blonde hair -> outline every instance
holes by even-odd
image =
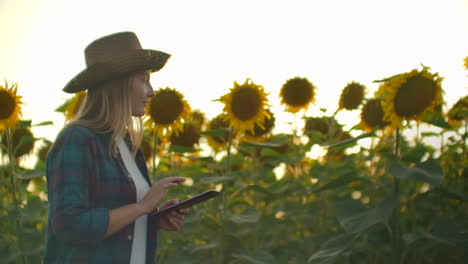
[[[130,95],[130,88],[133,82],[134,75],[124,77],[108,81],[97,87],[89,89],[83,103],[74,118],[66,126],[77,125],[86,127],[100,134],[111,133],[111,138],[108,151],[111,156],[115,156],[118,152],[118,142],[125,137],[126,133],[129,133],[132,144],[131,152],[134,156],[140,146],[143,135],[143,122],[141,117],[136,117],[132,116],[132,109]]]

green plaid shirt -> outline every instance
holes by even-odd
[[[110,141],[110,134],[98,134],[89,129],[79,126],[70,126],[61,131],[48,154],[46,164],[46,171],[49,205],[48,222],[44,263],[97,263],[101,264],[110,263],[114,264],[123,263],[128,264],[130,259],[134,227],[133,223],[129,225],[110,237],[104,238],[109,222],[109,211],[136,202],[136,191],[135,186],[120,157],[116,158],[112,157],[108,154],[108,148]],[[148,227],[146,263],[154,263],[156,244],[157,223],[155,217],[148,217]],[[150,184],[146,164],[141,151],[138,151],[135,159],[140,170]]]

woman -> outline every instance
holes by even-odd
[[[47,157],[46,170],[49,204],[48,225],[44,263],[154,263],[157,229],[162,229],[176,231],[181,227],[186,209],[158,219],[148,214],[155,211],[169,188],[177,185],[186,179],[179,177],[168,177],[160,180],[151,186],[145,162],[142,153],[139,149],[143,131],[141,118],[145,112],[145,106],[154,94],[153,90],[149,82],[150,73],[162,69],[170,55],[159,51],[142,49],[136,35],[131,32],[122,32],[100,38],[91,43],[85,50],[86,69],[80,73],[65,86],[64,91],[72,94],[87,89],[87,96],[75,120],[71,121],[59,134]],[[164,203],[163,208],[178,203],[174,199]]]

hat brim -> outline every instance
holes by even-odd
[[[106,81],[137,72],[149,70],[153,72],[158,71],[162,69],[171,55],[164,52],[153,50],[148,50],[140,49],[131,54],[123,57],[118,57],[105,63],[97,63],[89,67],[81,72],[72,79],[69,82],[62,90],[68,93],[75,93],[92,88]]]

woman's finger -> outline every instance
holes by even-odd
[[[170,217],[173,218],[183,221],[184,219],[184,215],[183,215],[176,213],[173,212]]]
[[[177,230],[182,226],[183,221],[179,220],[175,218],[170,218],[169,221],[172,227]]]
[[[167,177],[160,180],[161,181],[167,183],[169,182],[178,184],[179,183],[184,182],[186,179],[184,177],[176,176],[170,176],[172,177]]]

